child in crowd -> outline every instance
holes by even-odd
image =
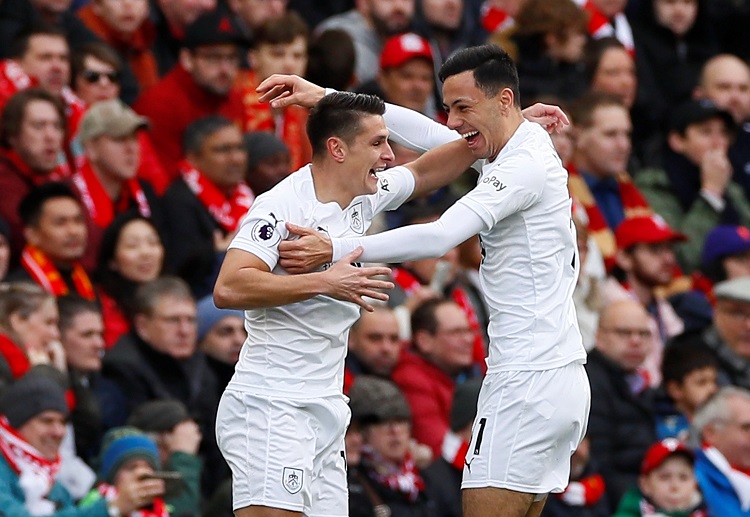
[[[708,514],[694,474],[694,457],[691,451],[677,439],[667,438],[651,446],[644,457],[639,480],[639,488],[633,488],[624,495],[614,517],[707,517]]]
[[[690,423],[697,408],[717,391],[718,364],[712,352],[702,345],[687,345],[668,346],[665,351],[662,364],[662,398],[656,405],[657,419],[657,437],[661,439],[673,437],[685,441],[689,431]]]

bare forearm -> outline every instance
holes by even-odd
[[[214,291],[214,299],[217,307],[243,310],[279,306],[299,302],[321,294],[326,294],[327,284],[322,273],[313,273],[291,276],[274,274],[253,268],[241,268],[224,277],[220,276],[217,281]]]
[[[415,189],[412,197],[417,197],[433,191],[450,183],[459,177],[475,162],[475,158],[464,140],[462,139],[438,147],[426,153],[407,166],[415,176]]]

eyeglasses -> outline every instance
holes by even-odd
[[[627,339],[633,337],[637,337],[643,339],[649,339],[653,336],[651,330],[641,329],[634,329],[619,327],[606,327],[604,328],[600,328],[602,331],[614,333],[619,337]]]
[[[110,83],[118,83],[120,75],[117,71],[105,72],[100,72],[92,70],[84,70],[81,74],[84,80],[91,84],[99,82],[104,77],[106,77]]]

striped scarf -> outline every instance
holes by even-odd
[[[572,163],[567,166],[569,173],[569,179],[568,184],[570,193],[574,200],[583,206],[588,217],[588,226],[590,234],[594,239],[601,252],[608,270],[614,266],[617,248],[613,228],[609,228],[605,219],[596,203],[595,199],[584,179]],[[652,214],[650,207],[627,173],[623,171],[616,176],[621,199],[625,213],[625,218],[643,216]]]
[[[41,286],[47,291],[58,297],[69,294],[68,285],[55,265],[40,249],[27,243],[22,254],[21,261],[23,267],[37,284]],[[90,279],[81,264],[76,262],[73,267],[71,277],[78,295],[89,300],[94,300],[96,295]]]

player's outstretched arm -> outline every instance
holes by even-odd
[[[273,274],[265,262],[251,253],[237,249],[230,249],[227,253],[214,288],[214,300],[218,308],[230,308],[243,310],[284,305],[301,301],[320,295],[326,295],[337,299],[354,303],[369,311],[374,309],[364,298],[387,301],[388,295],[381,290],[393,288],[393,283],[374,278],[390,274],[390,269],[386,267],[357,267],[350,264],[358,258],[363,250],[357,249],[345,256],[326,271],[293,276]]]
[[[295,75],[273,74],[262,82],[255,90],[262,95],[258,98],[260,102],[269,102],[273,108],[282,108],[293,105],[299,105],[304,107],[311,108],[321,99],[325,96],[325,89],[300,77]]]
[[[437,147],[425,153],[405,166],[413,173],[415,180],[415,187],[411,199],[427,194],[450,183],[459,177],[476,161],[465,140],[461,139]]]

